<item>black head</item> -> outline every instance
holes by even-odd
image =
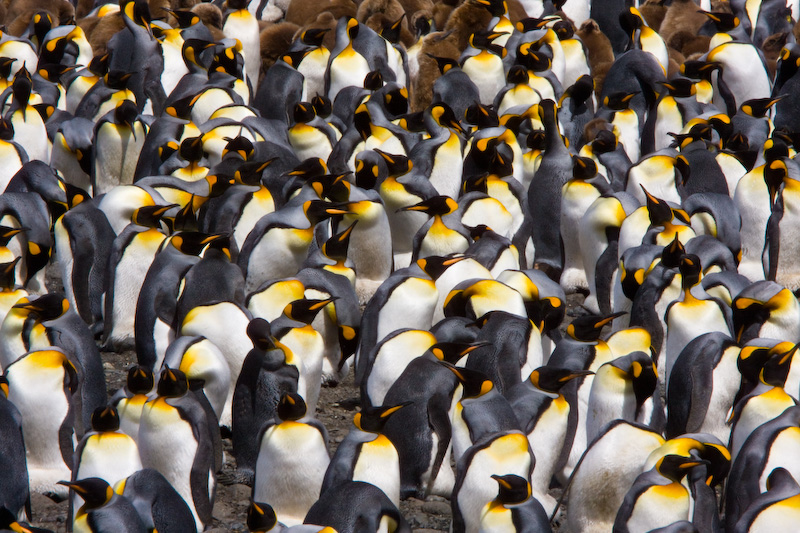
[[[304,417],[307,411],[307,406],[303,398],[298,394],[290,392],[284,392],[277,405],[277,416],[283,421],[296,421]]]
[[[117,411],[113,406],[109,405],[105,407],[99,407],[92,413],[91,420],[92,430],[99,432],[110,432],[117,431],[120,426],[120,419]]]
[[[184,396],[189,390],[188,380],[186,376],[181,370],[165,367],[161,374],[157,389],[157,392],[160,397],[175,398]]]
[[[154,374],[149,368],[138,365],[134,365],[128,370],[126,386],[128,390],[133,394],[146,394],[153,390],[154,382]]]

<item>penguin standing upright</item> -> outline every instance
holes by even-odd
[[[32,351],[5,368],[5,376],[8,382],[8,398],[20,412],[23,437],[26,443],[25,448],[28,476],[31,491],[43,494],[51,494],[60,499],[66,498],[67,490],[57,485],[57,481],[71,477],[73,445],[73,418],[76,414],[72,402],[72,396],[78,387],[78,378],[75,368],[63,352],[55,349]],[[50,386],[44,387],[44,382]]]
[[[15,74],[11,90],[14,97],[10,107],[3,117],[12,123],[14,134],[14,141],[23,146],[30,160],[50,161],[51,145],[46,132],[44,121],[39,113],[30,103],[32,87],[32,79],[25,65]]]
[[[366,407],[354,417],[355,429],[351,429],[347,436],[339,445],[326,472],[321,489],[321,495],[330,490],[336,490],[337,485],[350,480],[369,482],[381,489],[395,505],[399,507],[400,497],[400,465],[397,451],[392,443],[382,432],[385,423],[392,414],[403,408],[402,404],[398,406],[387,407],[383,406]]]
[[[148,270],[162,242],[166,237],[161,230],[161,218],[171,206],[148,206],[137,209],[134,213],[129,226],[115,239],[112,252],[108,259],[109,269],[106,280],[103,341],[108,345],[120,347],[130,344],[134,336],[134,320],[137,301]]]
[[[93,163],[91,176],[93,194],[96,196],[107,192],[115,186],[122,184],[132,184],[137,163],[147,132],[147,127],[140,117],[136,105],[129,100],[122,100],[113,111],[107,113],[97,121],[95,128],[92,158]]]
[[[242,52],[245,62],[245,70],[250,86],[255,88],[260,78],[261,57],[259,28],[258,21],[248,10],[248,2],[240,0],[233,0],[226,5],[230,11],[227,15],[222,30],[226,37],[237,39],[241,42]]]
[[[535,251],[534,264],[545,271],[554,281],[559,279],[563,266],[563,250],[558,225],[552,222],[560,219],[562,188],[572,175],[572,158],[560,135],[556,118],[556,103],[551,100],[543,100],[540,104],[540,116],[545,127],[546,147],[542,161],[532,180],[528,195],[528,209],[533,222],[532,238]]]
[[[214,457],[212,435],[219,439],[219,434],[216,430],[216,421],[209,421],[206,412],[193,395],[188,394],[188,381],[181,371],[167,368],[161,374],[157,390],[158,396],[147,403],[143,408],[137,440],[143,467],[154,468],[164,475],[188,504],[194,517],[198,533],[210,522],[215,492],[216,476],[214,469]]]
[[[73,471],[72,482],[94,477],[98,477],[113,485],[131,475],[142,468],[138,448],[134,439],[119,430],[119,415],[114,407],[109,406],[96,409],[92,415],[92,430],[86,433],[76,447],[73,462]],[[82,505],[83,500],[78,493],[72,502],[72,509],[76,510]]]
[[[680,482],[689,473],[691,468],[701,463],[693,458],[680,455],[669,454],[659,459],[654,468],[638,476],[625,497],[615,520],[614,528],[621,530],[650,530],[671,525],[672,523],[690,518],[691,494]]]
[[[280,521],[288,525],[300,525],[319,495],[325,473],[330,462],[327,447],[327,432],[319,420],[306,418],[306,404],[299,395],[285,392],[277,406],[277,417],[263,426],[260,439],[260,447],[255,472],[252,497],[254,501],[270,501]]]

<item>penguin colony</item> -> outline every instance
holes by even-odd
[[[800,519],[800,363],[793,365],[800,338],[800,167],[795,159],[800,121],[798,2],[649,0],[636,7],[623,0],[497,0],[229,1],[212,3],[125,0],[115,3],[10,0],[0,6],[5,25],[0,40],[0,319],[0,531],[36,531],[30,493],[69,500],[68,530],[84,532],[199,532],[210,527],[217,485],[224,480],[253,487],[246,523],[251,531],[402,532],[411,528],[398,509],[402,498],[448,497],[454,532],[550,531],[553,517],[565,508],[561,531],[792,531]],[[362,401],[349,433],[331,456],[326,428],[314,417],[323,384],[334,385],[352,370]],[[101,351],[126,349],[137,354],[122,390],[107,391]],[[223,436],[231,441],[237,471],[221,476]],[[44,275],[48,265],[60,275],[64,293],[47,292]],[[581,309],[567,318],[567,293],[586,296]],[[551,496],[560,485],[566,504]]]

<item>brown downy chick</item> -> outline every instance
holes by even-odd
[[[207,27],[216,41],[224,40],[225,36],[222,30],[223,18],[222,11],[216,6],[210,3],[200,3],[191,8],[191,11],[196,14]]]
[[[314,20],[325,11],[330,12],[334,19],[337,20],[343,16],[355,18],[357,10],[357,4],[351,0],[293,0],[290,4],[285,15],[285,21],[294,23],[303,26]]]
[[[424,37],[417,57],[418,63],[417,75],[413,78],[410,99],[410,112],[417,112],[425,109],[431,104],[434,83],[441,75],[437,62],[430,56],[452,59],[458,62],[460,51],[453,36],[443,32],[435,32]]]
[[[696,35],[700,28],[705,24],[708,19],[699,9],[697,4],[692,0],[674,0],[667,10],[663,21],[658,31],[666,43],[672,35],[680,31],[687,31]]]
[[[283,55],[288,52],[296,34],[300,29],[296,24],[285,22],[271,23],[260,32],[261,70],[262,77],[271,66]]]

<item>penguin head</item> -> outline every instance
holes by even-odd
[[[389,90],[385,90],[382,95],[382,103],[387,115],[391,119],[393,119],[408,112],[408,91],[407,87],[397,86],[393,83],[391,88],[388,84],[386,87]]]
[[[698,80],[711,81],[711,76],[714,71],[722,70],[722,66],[719,62],[715,62],[692,60],[687,60],[680,67],[681,74],[693,80]]]
[[[500,58],[504,58],[507,52],[503,46],[493,43],[493,40],[505,35],[507,35],[507,32],[490,31],[480,31],[472,33],[469,38],[469,44],[474,48],[487,51],[500,57]]]
[[[452,129],[465,136],[465,131],[450,106],[442,102],[431,104],[427,110],[437,125]]]
[[[549,17],[537,18],[531,17],[527,17],[522,19],[515,24],[515,29],[521,33],[526,33],[530,31],[538,30],[544,28],[550,21]]]
[[[359,430],[372,433],[380,433],[388,420],[392,415],[404,407],[411,404],[413,402],[405,402],[394,406],[366,406],[358,413],[354,415],[353,423]]]
[[[211,52],[205,53],[205,51],[215,47],[215,43],[201,39],[190,39],[184,39],[182,47],[182,55],[186,64],[190,70],[194,72],[207,71],[213,58]]]
[[[355,18],[349,17],[345,22],[345,29],[347,37],[351,41],[357,38],[359,32],[360,26],[358,22]]]
[[[457,202],[448,196],[438,195],[422,201],[411,206],[401,208],[397,211],[416,211],[423,212],[431,216],[442,216],[450,214],[456,211],[459,208]]]
[[[28,104],[33,86],[31,75],[24,64],[15,74],[12,84],[12,92],[15,102],[24,109]]]
[[[520,65],[513,65],[509,70],[506,76],[506,80],[508,84],[514,85],[523,84],[527,84],[529,80],[528,71],[524,66]]]
[[[341,371],[347,359],[356,352],[359,342],[359,328],[347,325],[340,324],[337,329],[339,345],[341,352],[341,357],[337,368]]]
[[[303,205],[303,209],[306,216],[312,225],[314,225],[332,216],[352,214],[345,204],[332,203],[320,200],[308,200]]]
[[[86,511],[99,508],[109,502],[114,495],[113,489],[105,480],[95,477],[91,477],[73,482],[63,481],[59,481],[58,484],[66,486],[73,490],[79,496],[83,499],[85,503],[82,509]]]
[[[254,147],[252,141],[244,136],[240,135],[234,138],[225,137],[224,140],[228,141],[223,149],[222,154],[223,161],[226,157],[235,156],[241,158],[244,162],[254,155]],[[267,163],[267,167],[275,159],[271,159],[265,163]],[[261,166],[264,162],[257,162],[257,166]],[[263,173],[263,168],[261,170]]]
[[[682,285],[684,290],[688,290],[699,283],[702,273],[702,266],[699,257],[693,254],[684,254],[681,258],[679,269],[682,277]]]
[[[18,308],[27,310],[30,314],[34,315],[42,322],[56,319],[60,317],[69,310],[69,302],[63,295],[55,293],[48,293],[37,298],[29,302],[19,303],[13,306],[13,308]]]
[[[484,346],[493,346],[489,341],[478,341],[470,343],[456,342],[437,342],[427,350],[432,354],[440,361],[454,365],[461,359],[473,351]]]
[[[533,130],[527,135],[526,140],[526,147],[531,150],[542,151],[546,148],[546,135],[544,130]],[[616,140],[616,137],[613,138]],[[611,135],[613,136],[613,132]]]
[[[575,107],[584,105],[591,97],[594,91],[594,80],[590,75],[584,74],[577,79],[574,84],[567,88],[562,96],[559,100],[559,107],[568,96],[572,101]]]
[[[2,57],[0,60],[0,78],[7,80],[11,77],[11,70],[13,63],[17,60],[16,58]]]
[[[594,160],[590,158],[578,156],[574,156],[573,159],[573,178],[579,180],[585,180],[590,179],[597,175],[597,166]]]
[[[502,475],[493,474],[491,477],[498,483],[498,494],[496,500],[502,504],[511,505],[520,504],[528,500],[531,496],[531,487],[529,482],[524,478],[520,476],[512,474]]]
[[[109,70],[104,77],[104,81],[107,87],[114,90],[119,91],[126,89],[129,81],[132,75],[132,73],[120,70]]]
[[[701,464],[707,464],[707,461],[698,460],[691,456],[686,456],[675,454],[667,454],[657,461],[655,468],[660,474],[673,482],[678,483],[688,474],[690,469]]]
[[[313,120],[316,116],[314,108],[312,104],[308,102],[299,102],[294,105],[292,114],[294,122],[304,124]]]
[[[37,72],[39,76],[52,83],[59,83],[62,76],[67,73],[73,71],[77,67],[50,63],[40,64],[37,69]]]
[[[661,264],[666,268],[674,269],[680,267],[681,259],[685,254],[685,249],[683,245],[680,241],[677,234],[670,243],[670,244],[664,247],[661,256]]]
[[[741,350],[737,362],[737,367],[742,376],[742,385],[746,382],[753,383],[758,381],[763,368],[767,361],[775,355],[770,346],[765,346],[759,343],[755,339],[746,343]]]
[[[262,351],[266,351],[274,348],[275,346],[271,334],[270,322],[262,318],[255,318],[248,324],[246,332],[248,336],[253,343],[255,348]]]
[[[290,392],[284,392],[279,401],[277,407],[277,415],[280,420],[285,421],[295,421],[299,420],[305,416],[307,411],[307,407],[303,398],[298,394]]]
[[[423,258],[417,260],[417,265],[434,280],[438,279],[449,267],[468,258],[465,256],[451,256],[430,256]]]
[[[287,304],[283,311],[283,314],[293,320],[299,321],[307,324],[311,323],[319,312],[328,304],[334,302],[336,297],[322,300],[314,299],[299,299]]]
[[[8,398],[9,392],[9,384],[8,380],[5,375],[0,375],[0,391],[5,396],[3,397]]]
[[[517,52],[517,60],[518,64],[528,71],[538,73],[548,71],[552,66],[552,60],[543,51],[539,51],[532,49],[534,43],[524,43],[519,46]]]
[[[117,411],[111,404],[104,407],[99,407],[95,409],[91,416],[91,422],[92,430],[98,432],[110,432],[117,431],[120,426],[120,419]]]
[[[210,234],[193,231],[181,231],[168,238],[169,245],[187,255],[200,256],[209,246],[213,245],[219,241],[223,241],[219,243],[224,249],[226,242],[230,235],[226,234]]]
[[[462,399],[469,399],[478,398],[487,394],[494,390],[494,384],[490,378],[482,372],[466,368],[457,367],[443,361],[439,362],[454,373],[463,388]]]
[[[620,25],[626,33],[630,37],[631,41],[635,41],[635,32],[646,24],[640,12],[635,7],[629,7],[628,10],[624,11],[619,14],[619,21]]]
[[[326,35],[330,30],[330,28],[310,28],[303,31],[300,36],[300,39],[303,44],[313,47],[320,47]]]
[[[180,29],[185,29],[197,24],[201,23],[200,17],[194,12],[186,10],[174,10],[167,8],[161,8],[175,18]]]
[[[567,334],[574,339],[583,342],[595,342],[599,340],[603,328],[610,323],[616,318],[627,313],[625,312],[618,312],[607,316],[597,315],[589,315],[575,318],[571,324],[567,328]]]
[[[595,137],[591,143],[593,153],[600,154],[612,152],[616,150],[619,143],[615,134],[609,130],[605,129],[598,131]]]
[[[315,95],[311,101],[312,106],[316,115],[323,118],[331,116],[332,111],[332,104],[331,100],[327,97],[323,95]]]
[[[792,362],[792,360],[800,344],[796,344],[787,349],[786,346],[792,343],[780,343],[770,350],[771,355],[762,368],[759,378],[761,382],[774,387],[783,387],[786,382]]]
[[[134,124],[139,114],[138,108],[137,108],[135,103],[126,99],[119,102],[114,111],[114,120],[117,125],[125,125],[133,130]],[[135,131],[134,136],[135,138]]]
[[[154,383],[154,375],[151,369],[138,365],[133,365],[128,371],[126,385],[129,392],[133,394],[147,394],[153,389]]]
[[[532,371],[528,379],[531,384],[535,387],[546,392],[557,394],[563,386],[575,379],[594,374],[594,372],[588,371],[577,371],[565,368],[542,366]]]
[[[163,205],[143,206],[135,209],[131,217],[131,222],[138,225],[150,228],[155,228],[157,229],[161,227],[161,219],[165,216],[166,212],[173,208],[179,206],[176,204],[171,204],[169,205]]]
[[[15,281],[16,279],[15,274],[16,266],[21,259],[21,257],[17,257],[10,262],[0,264],[0,290],[9,291],[13,290],[15,286]]]
[[[673,212],[671,207],[665,200],[655,197],[648,192],[642,184],[640,186],[646,197],[646,204],[651,225],[656,226],[662,226],[672,221],[673,217]]]
[[[504,0],[476,0],[475,3],[480,6],[484,8],[494,17],[501,17],[506,13],[507,9]]]
[[[662,86],[668,90],[671,96],[681,98],[691,97],[696,94],[696,88],[694,83],[691,79],[684,77],[675,77],[665,82],[659,82]]]
[[[718,33],[727,33],[739,26],[740,21],[738,17],[732,13],[724,12],[710,12],[699,10],[699,12],[705,15],[708,19],[714,23]]]
[[[354,176],[356,186],[362,189],[374,189],[379,182],[379,178],[388,176],[388,171],[384,159],[375,152],[364,150],[357,155],[355,161],[355,171]]]
[[[177,369],[173,369],[166,366],[161,373],[159,382],[157,388],[157,393],[160,397],[171,398],[183,397],[189,390],[188,380],[185,374],[181,371]]]
[[[268,503],[255,502],[251,502],[247,512],[246,524],[250,532],[266,532],[270,531],[277,526],[278,522],[274,509]]]
[[[652,396],[658,384],[658,378],[656,369],[651,356],[641,351],[636,351],[623,357],[618,358],[606,364],[612,365],[625,375],[625,379],[632,383],[637,406],[637,414],[646,400]]]
[[[619,111],[628,109],[631,101],[639,92],[630,93],[621,91],[617,91],[605,96],[603,100],[603,106],[615,111]]]
[[[351,235],[353,230],[358,222],[358,220],[356,220],[343,231],[331,237],[321,246],[321,250],[324,256],[337,261],[343,261],[347,259],[347,254]]]
[[[426,53],[427,56],[436,61],[437,67],[442,75],[449,71],[451,69],[455,67],[459,67],[459,63],[451,58],[436,56],[429,53]]]
[[[476,102],[466,108],[464,121],[475,126],[479,129],[495,127],[499,125],[499,118],[495,109],[491,106],[482,105],[480,102]]]
[[[392,22],[385,23],[381,28],[379,34],[390,43],[396,44],[400,41],[402,29],[403,29],[403,21],[407,14],[404,11],[399,18]]]
[[[286,174],[289,177],[304,181],[323,176],[327,173],[327,167],[324,161],[319,158],[312,157],[304,160]]]

